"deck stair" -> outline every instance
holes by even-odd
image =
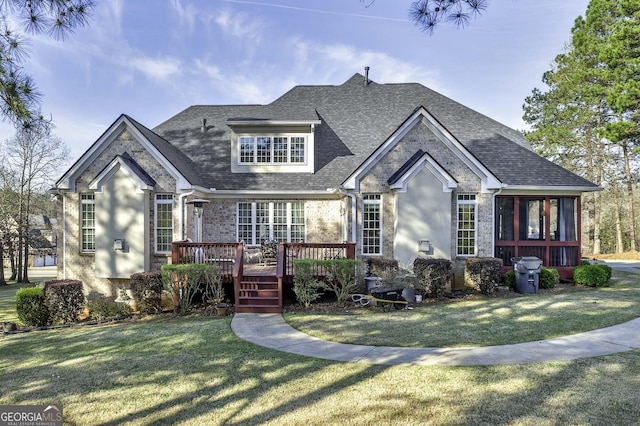
[[[282,313],[282,308],[281,287],[276,276],[270,275],[264,275],[256,276],[244,275],[241,280],[238,292],[238,300],[236,301],[235,310],[238,313]]]

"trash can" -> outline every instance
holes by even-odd
[[[366,291],[367,294],[371,294],[374,291],[382,287],[383,287],[382,281],[382,277],[373,276],[369,276],[371,277],[365,277]]]
[[[526,257],[515,257],[511,259],[514,268],[515,276],[516,292],[523,294],[530,294],[537,293],[539,288],[539,275],[543,261],[539,258],[531,256]]]

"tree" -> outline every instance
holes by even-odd
[[[94,0],[5,0],[0,2],[0,113],[17,127],[28,126],[38,118],[40,96],[31,77],[26,73],[21,64],[27,55],[24,45],[26,41],[25,37],[17,30],[11,27],[9,20],[14,18],[23,23],[23,31],[33,34],[46,33],[57,39],[63,39],[77,27],[86,25],[90,12],[94,6]]]
[[[12,191],[15,195],[15,208],[14,212],[18,238],[17,249],[18,258],[16,278],[18,282],[28,282],[28,264],[30,228],[29,219],[34,207],[34,197],[38,194],[46,193],[51,184],[50,177],[59,173],[59,168],[68,158],[69,152],[62,140],[52,135],[50,122],[42,118],[31,122],[29,126],[19,129],[15,137],[4,144],[4,176],[11,177],[3,182],[5,187],[13,185]]]
[[[598,254],[600,247],[600,217],[616,218],[605,223],[615,223],[616,250],[636,249],[635,215],[632,164],[639,133],[640,95],[639,73],[640,33],[639,29],[640,6],[636,0],[591,0],[585,17],[576,19],[570,42],[563,53],[555,58],[552,69],[544,74],[543,81],[549,89],[543,92],[536,88],[524,104],[524,120],[533,126],[526,135],[538,152],[557,161],[594,182],[607,188],[607,196],[592,195],[588,206],[593,228],[593,251]],[[609,210],[613,207],[615,211],[602,215],[603,210]]]
[[[415,0],[410,5],[408,13],[411,20],[417,27],[431,35],[436,26],[444,21],[452,23],[457,27],[462,28],[468,25],[469,21],[485,10],[488,5],[489,0]],[[376,0],[359,0],[367,7],[371,6]]]

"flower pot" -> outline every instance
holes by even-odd
[[[224,316],[227,314],[227,310],[228,308],[226,304],[220,304],[215,307],[217,317],[218,316]]]

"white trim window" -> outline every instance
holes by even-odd
[[[462,256],[477,256],[477,202],[475,194],[457,194],[457,255]]]
[[[302,242],[306,240],[305,211],[303,202],[239,202],[237,209],[237,235],[238,241],[243,241],[248,245],[258,245],[267,240],[275,240],[279,242]]]
[[[240,165],[253,165],[251,164],[269,165],[304,164],[306,161],[306,136],[241,136],[238,143],[239,153],[238,160]]]
[[[163,254],[170,253],[171,251],[171,242],[173,241],[174,223],[173,211],[174,209],[174,199],[172,194],[156,194],[155,201],[154,217],[155,239],[155,252]]]
[[[362,253],[365,255],[380,255],[382,246],[382,199],[380,194],[364,194],[363,199],[362,239]]]
[[[80,251],[84,253],[90,253],[95,252],[95,217],[96,219],[95,210],[95,196],[92,192],[91,194],[81,194],[80,199],[80,215],[81,223]]]

